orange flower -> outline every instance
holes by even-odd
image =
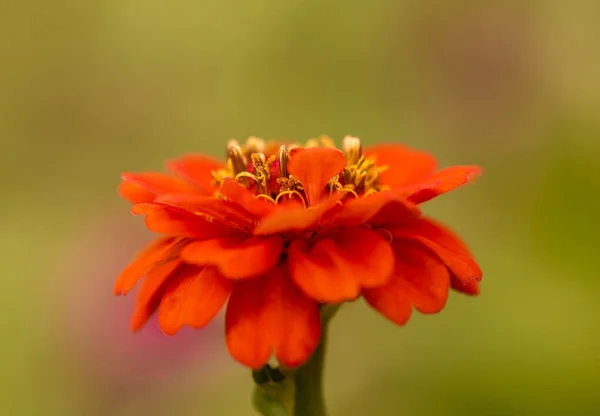
[[[184,325],[201,328],[208,324],[228,300],[226,322],[227,345],[233,357],[250,368],[260,368],[274,355],[283,366],[295,367],[305,362],[316,348],[320,337],[320,309],[322,305],[355,300],[362,294],[369,304],[400,326],[409,319],[413,306],[422,313],[437,313],[445,304],[450,287],[467,294],[477,294],[482,272],[463,242],[449,229],[421,215],[418,205],[467,182],[481,172],[476,166],[458,166],[436,171],[436,161],[431,155],[399,145],[376,146],[363,150],[357,138],[345,137],[342,151],[335,148],[331,139],[310,139],[305,146],[267,143],[252,137],[242,146],[233,140],[228,144],[226,164],[204,156],[190,155],[167,164],[175,176],[156,173],[124,173],[120,191],[122,196],[133,203],[132,213],[144,216],[148,229],[163,235],[141,253],[120,275],[115,286],[115,294],[127,294],[139,279],[143,280],[132,322],[132,330],[139,330],[152,314],[158,311],[159,324],[165,333],[174,334]]]

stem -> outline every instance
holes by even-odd
[[[323,388],[323,373],[327,339],[327,330],[329,319],[324,319],[322,325],[322,331],[320,343],[310,359],[302,366],[297,370],[294,376],[295,385],[294,416],[327,416],[324,399]]]

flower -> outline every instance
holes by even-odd
[[[133,204],[132,213],[145,216],[147,228],[163,235],[141,253],[118,278],[115,288],[116,294],[126,294],[140,278],[144,278],[131,328],[138,330],[157,310],[159,325],[166,334],[174,334],[184,325],[202,329],[226,303],[226,340],[231,355],[241,363],[255,369],[264,365],[273,354],[282,366],[295,367],[304,364],[318,345],[320,336],[320,306],[356,300],[362,294],[369,304],[395,323],[402,325],[409,319],[413,307],[423,313],[437,313],[444,307],[450,287],[467,294],[478,294],[481,270],[460,238],[444,226],[422,215],[418,205],[467,182],[481,172],[477,166],[458,166],[437,170],[436,161],[430,154],[398,145],[381,145],[362,150],[359,138],[345,137],[342,150],[336,149],[330,138],[310,139],[305,145],[270,142],[251,137],[243,146],[232,140],[228,143],[226,164],[205,156],[190,154],[167,164],[175,176],[157,173],[125,173],[120,188],[121,195]]]

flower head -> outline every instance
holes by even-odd
[[[162,235],[143,251],[120,275],[115,286],[116,294],[126,294],[143,277],[131,328],[138,331],[157,310],[160,327],[166,334],[175,334],[184,324],[198,329],[206,326],[226,303],[226,335],[229,351],[236,360],[252,368],[260,368],[274,355],[283,366],[296,367],[308,359],[318,344],[320,336],[320,306],[354,300],[362,294],[369,304],[395,323],[402,325],[409,319],[413,307],[423,313],[437,313],[444,307],[450,287],[468,294],[477,294],[481,271],[464,243],[448,228],[423,216],[418,205],[467,182],[481,172],[476,166],[459,166],[437,170],[436,161],[431,155],[399,145],[384,145],[363,149],[359,139],[347,136],[340,151],[328,137],[310,140],[304,145],[269,142],[250,137],[243,146],[233,140],[228,143],[226,164],[202,155],[188,155],[167,164],[174,175],[155,173],[125,173],[120,188],[121,195],[133,204],[132,213],[145,216],[147,228]]]

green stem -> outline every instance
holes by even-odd
[[[302,366],[297,370],[294,376],[295,387],[294,416],[327,416],[323,391],[323,377],[324,361],[326,349],[327,333],[329,319],[323,319],[321,340],[317,348],[310,359]]]

